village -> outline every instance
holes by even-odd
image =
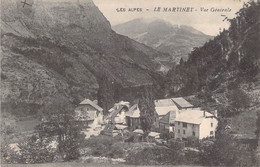
[[[114,104],[114,106],[105,112],[103,108],[99,106],[97,100],[85,99],[78,104],[71,115],[75,130],[82,134],[84,139],[81,141],[80,152],[80,160],[84,162],[106,163],[113,164],[126,163],[126,153],[141,147],[159,150],[171,150],[182,156],[183,152],[196,154],[197,156],[200,152],[200,143],[206,142],[214,143],[218,124],[218,119],[217,110],[207,111],[193,105],[182,97],[169,98],[153,100],[155,110],[151,128],[147,133],[142,126],[141,119],[142,112],[138,103],[132,103],[125,101],[120,101]],[[64,127],[72,122],[62,120],[63,114],[58,112],[59,118],[54,115],[48,118],[44,115],[41,119],[40,124],[34,127],[35,130],[25,135],[31,140],[24,143],[31,144],[36,144],[43,141],[48,141],[46,147],[50,152],[50,154],[55,153],[59,148],[60,138],[60,132],[56,131],[58,127],[54,128],[56,122],[59,127]],[[19,142],[8,144],[9,148],[14,151],[14,157],[24,155],[22,144]],[[61,157],[54,156],[58,162],[59,162]],[[169,158],[175,161],[171,155]],[[150,157],[146,159],[150,162]],[[194,160],[184,160],[190,162]],[[110,151],[111,147],[115,149]],[[120,150],[125,147],[124,151]],[[160,154],[164,156],[166,153]],[[108,145],[111,141],[111,146]],[[157,153],[152,154],[157,155]]]
[[[190,136],[199,140],[206,138],[210,138],[214,139],[216,130],[218,124],[217,115],[217,111],[205,111],[195,107],[183,98],[176,98],[162,99],[154,100],[155,108],[155,113],[154,120],[151,131],[148,135],[148,142],[168,143],[166,142],[170,140],[185,144]],[[105,116],[101,107],[97,105],[97,101],[92,101],[88,99],[84,99],[75,110],[75,119],[80,122],[85,128],[84,132],[87,139],[91,136],[103,135],[115,137],[116,136],[122,136],[131,131],[134,135],[133,140],[137,142],[144,141],[143,137],[144,133],[141,126],[140,115],[140,110],[137,104],[130,105],[130,103],[125,101],[121,101],[117,103],[109,110],[109,114]]]

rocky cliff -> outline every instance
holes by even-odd
[[[1,87],[2,93],[2,109],[14,112],[36,112],[44,105],[51,102],[56,99],[62,99],[77,104],[83,97],[96,99],[97,90],[99,86],[98,79],[105,75],[118,84],[125,87],[132,86],[149,84],[157,82],[156,73],[161,67],[155,58],[163,54],[144,45],[134,41],[124,36],[116,34],[111,28],[110,24],[107,20],[91,0],[71,1],[61,0],[57,1],[39,0],[27,0],[28,5],[24,5],[18,0],[2,1],[1,12],[1,47],[3,56],[2,59]]]

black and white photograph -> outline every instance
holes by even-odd
[[[0,153],[1,157],[0,162],[1,167],[151,167],[260,167],[260,0],[1,0],[1,39],[0,44],[1,72]]]

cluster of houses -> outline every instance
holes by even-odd
[[[210,137],[215,137],[215,133],[217,126],[218,122],[217,117],[217,111],[210,112],[199,109],[201,108],[196,108],[182,97],[177,98],[173,98],[156,100],[154,101],[155,107],[155,114],[154,123],[152,127],[152,131],[149,133],[148,137],[154,138],[156,139],[164,136],[178,140],[186,141],[188,137],[194,136],[199,139]],[[143,134],[143,130],[141,128],[140,114],[140,110],[137,104],[130,105],[130,103],[122,101],[115,104],[108,112],[110,113],[106,116],[104,116],[102,107],[98,106],[96,101],[92,101],[88,99],[84,99],[75,110],[76,114],[76,119],[84,124],[89,128],[93,129],[98,127],[103,126],[101,134],[110,136],[123,135],[125,131],[131,131],[141,136]]]

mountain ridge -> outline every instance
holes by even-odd
[[[33,6],[23,6],[19,0],[12,0],[7,2],[3,2],[1,8],[1,28],[2,44],[1,46],[3,55],[2,62],[2,99],[4,111],[10,110],[10,106],[14,105],[13,110],[22,112],[24,108],[29,111],[34,112],[53,100],[59,99],[77,104],[81,99],[86,98],[95,99],[99,88],[99,78],[103,76],[107,76],[116,83],[126,87],[140,85],[144,85],[158,82],[159,72],[161,65],[156,59],[161,53],[124,36],[116,34],[111,28],[110,23],[98,9],[95,5],[92,0],[81,2],[69,2],[59,1],[51,2],[36,0],[27,1]],[[35,104],[39,107],[29,108]]]
[[[191,52],[194,47],[202,46],[206,42],[213,37],[206,35],[205,34],[189,26],[183,25],[175,25],[171,23],[161,19],[156,18],[150,19],[136,18],[138,19],[131,20],[125,23],[119,24],[111,27],[119,34],[125,35],[137,41],[153,48],[159,51],[169,54],[171,56],[164,56],[164,58],[167,58],[167,61],[171,61],[171,63],[176,62],[178,63],[181,58],[187,59],[188,54]],[[134,28],[127,28],[132,27]],[[172,65],[168,64],[170,66]]]

